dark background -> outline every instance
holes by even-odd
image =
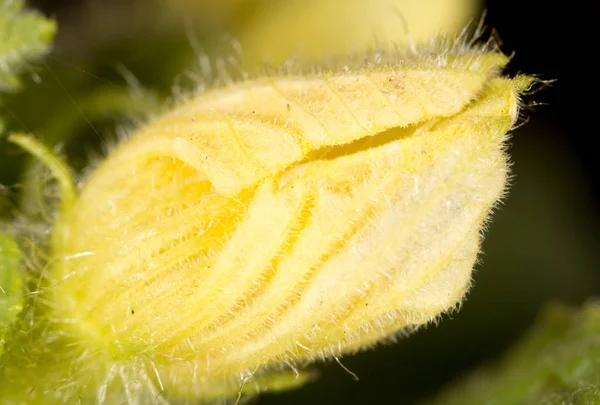
[[[491,362],[512,345],[533,322],[540,308],[552,300],[578,304],[600,293],[600,219],[599,214],[600,188],[597,165],[597,137],[598,97],[595,40],[598,14],[583,2],[563,2],[556,6],[547,1],[490,0],[486,2],[487,25],[497,30],[504,52],[516,52],[509,68],[510,73],[526,72],[555,82],[527,99],[540,104],[524,111],[530,121],[514,132],[510,148],[515,174],[511,192],[486,234],[482,256],[474,277],[474,287],[460,312],[443,318],[441,322],[396,343],[343,359],[344,365],[361,377],[358,383],[336,363],[323,365],[320,379],[300,390],[275,396],[265,395],[258,400],[258,404],[344,404],[381,403],[410,404],[427,397],[474,367]],[[148,43],[133,53],[114,44],[99,46],[93,63],[86,59],[88,47],[96,49],[91,40],[102,35],[78,38],[77,29],[95,21],[73,23],[73,14],[81,2],[73,0],[36,0],[28,3],[59,19],[61,30],[55,50],[46,67],[52,71],[51,75],[44,69],[39,73],[44,79],[40,85],[49,95],[62,93],[63,105],[76,108],[80,96],[99,86],[123,79],[114,73],[115,61],[124,63],[144,86],[155,89],[161,97],[169,92],[169,82],[178,70],[168,70],[158,56],[161,47],[178,46],[176,37]],[[84,126],[66,149],[74,167],[84,166],[79,150],[94,147],[94,135]],[[27,95],[8,100],[9,107],[25,130],[43,128],[43,124],[28,116],[23,105]],[[93,121],[97,131],[105,131],[115,127],[115,118],[106,112]],[[18,173],[4,171],[0,183],[11,184],[18,182]],[[67,90],[57,89],[55,74]],[[105,1],[113,7],[119,2]],[[112,28],[104,24],[107,33]]]

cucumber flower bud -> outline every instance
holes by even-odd
[[[317,359],[336,359],[425,324],[458,306],[467,291],[480,246],[480,233],[491,210],[504,192],[508,171],[505,140],[518,115],[519,95],[531,85],[529,77],[503,78],[500,74],[508,59],[496,51],[456,46],[450,50],[429,50],[407,56],[376,54],[335,67],[260,77],[212,90],[191,99],[152,121],[114,149],[86,180],[77,199],[63,211],[53,230],[52,259],[48,271],[50,318],[87,355],[105,366],[108,376],[122,376],[142,363],[145,375],[166,398],[212,399],[234,394],[252,377],[258,389],[295,384],[276,377]],[[110,396],[111,378],[105,377],[96,395],[104,401]],[[131,382],[123,388],[131,396]]]

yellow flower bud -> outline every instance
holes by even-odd
[[[503,192],[508,172],[503,142],[518,114],[518,94],[530,84],[529,78],[503,79],[498,74],[508,58],[500,54],[476,49],[453,49],[404,58],[377,54],[368,59],[313,73],[299,73],[259,78],[210,91],[186,102],[148,124],[115,149],[86,181],[79,197],[62,214],[54,229],[52,262],[48,272],[53,320],[88,353],[108,364],[152,364],[150,374],[168,397],[209,399],[235,393],[247,376],[353,352],[428,322],[457,305],[467,290],[479,247],[481,228],[491,208]],[[284,377],[266,383],[281,387],[293,384]],[[107,382],[100,396],[105,401]]]

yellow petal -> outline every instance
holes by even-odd
[[[355,68],[350,64],[343,66],[339,72],[327,71],[317,74],[263,78],[210,92],[180,107],[143,130],[126,148],[122,148],[113,155],[111,162],[121,172],[134,169],[123,169],[128,165],[139,165],[138,160],[151,155],[156,159],[172,155],[203,173],[219,193],[232,196],[263,178],[274,175],[291,164],[305,158],[308,153],[326,147],[340,145],[396,127],[404,127],[436,117],[448,116],[456,113],[477,96],[490,76],[496,73],[508,60],[503,54],[492,54],[482,57],[475,52],[467,52],[460,55],[445,55],[436,60],[437,55],[425,55],[415,60],[398,60],[394,57],[376,56],[379,60],[375,66],[360,66]],[[112,166],[99,169],[106,171],[114,170]]]
[[[479,246],[479,233],[491,207],[503,193],[507,172],[503,142],[517,115],[518,93],[527,87],[527,79],[507,80],[498,76],[506,57],[477,50],[455,49],[438,54],[425,53],[411,60],[388,57],[358,66],[350,64],[315,74],[294,74],[262,78],[212,91],[192,99],[146,126],[117,148],[88,179],[72,208],[62,216],[54,231],[54,258],[50,274],[52,311],[78,343],[108,364],[150,364],[167,396],[212,398],[235,391],[248,375],[265,379],[268,372],[358,350],[395,334],[422,325],[454,307],[466,292]]]

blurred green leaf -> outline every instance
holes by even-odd
[[[447,390],[432,404],[455,405],[485,404],[490,405],[569,405],[600,404],[600,303],[591,303],[586,305],[579,311],[557,304],[549,306],[544,312],[536,324],[512,351],[495,367],[482,370]]]
[[[14,90],[19,86],[19,81],[16,75],[25,66],[28,61],[35,59],[47,52],[56,31],[56,26],[54,22],[45,18],[38,13],[31,11],[23,11],[23,0],[0,0],[0,91]]]
[[[38,13],[23,10],[23,0],[0,0],[0,93],[18,89],[20,82],[17,76],[29,62],[41,56],[48,51],[56,30],[56,26],[54,22],[45,18]],[[0,135],[5,131],[5,125],[0,116]]]
[[[0,355],[2,354],[5,341],[5,337],[9,327],[15,319],[22,307],[21,286],[21,277],[19,271],[20,251],[14,239],[9,235],[4,233],[0,233]]]

